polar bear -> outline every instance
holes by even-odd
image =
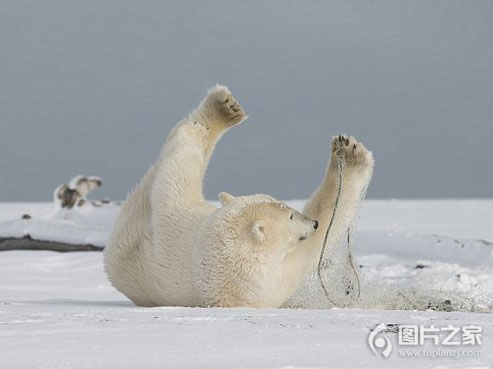
[[[218,208],[204,199],[202,188],[204,174],[216,143],[227,130],[245,120],[247,115],[226,86],[216,85],[208,93],[199,106],[173,128],[166,139],[158,159],[124,203],[104,252],[105,270],[112,285],[139,306],[157,306],[279,307],[290,298],[308,274],[316,267],[338,187],[338,168],[335,153],[344,153],[344,186],[339,199],[338,215],[333,223],[329,243],[336,241],[353,221],[364,191],[371,177],[373,165],[372,153],[351,137],[339,136],[332,141],[332,159],[321,184],[308,202],[302,214],[271,197],[263,194],[236,197],[225,192],[218,195],[222,206]]]

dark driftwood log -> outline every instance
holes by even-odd
[[[73,244],[63,243],[52,241],[45,241],[32,239],[28,237],[22,238],[0,238],[0,251],[15,250],[45,250],[61,252],[84,251],[102,251],[103,248],[88,244]]]

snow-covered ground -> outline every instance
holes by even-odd
[[[365,202],[354,238],[354,249],[363,278],[361,299],[345,309],[233,309],[143,308],[134,306],[108,284],[102,268],[102,254],[97,252],[59,253],[44,251],[8,251],[0,253],[0,368],[133,368],[137,367],[216,368],[281,368],[378,367],[491,367],[493,360],[493,200],[385,201],[370,200]],[[84,207],[75,211],[53,210],[51,204],[0,204],[0,238],[30,236],[34,238],[104,246],[112,222],[118,211],[118,206]],[[481,345],[434,346],[428,338],[425,346],[399,346],[397,341],[399,325],[421,325],[441,328],[474,325],[482,327]],[[305,292],[303,306],[324,306],[319,297],[308,288]],[[377,333],[379,322],[387,326],[371,340],[377,354],[371,350],[368,339],[371,332]],[[389,338],[384,348],[378,348],[379,337]],[[382,358],[382,352],[391,344],[392,350],[388,358]],[[414,352],[419,357],[403,357],[405,349]],[[290,201],[290,206],[300,209],[303,201]],[[33,217],[28,220],[19,219],[26,212]],[[429,307],[442,311],[418,311]],[[463,354],[469,357],[442,357]]]

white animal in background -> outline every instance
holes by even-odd
[[[55,207],[58,208],[72,208],[76,205],[79,206],[83,206],[86,202],[88,194],[102,185],[102,181],[100,177],[96,176],[91,176],[77,175],[69,181],[69,184],[65,183],[58,186],[55,190],[53,195]]]
[[[158,159],[124,203],[104,253],[105,270],[112,285],[138,305],[159,306],[279,307],[293,294],[307,275],[316,267],[337,192],[338,168],[334,152],[344,150],[344,186],[340,197],[338,214],[332,227],[329,243],[339,239],[354,219],[364,190],[371,177],[373,165],[372,153],[351,137],[340,136],[332,140],[332,158],[322,183],[308,202],[302,214],[267,195],[257,195],[236,197],[224,192],[218,195],[222,205],[219,209],[205,200],[202,191],[203,177],[216,143],[227,130],[246,119],[246,114],[226,87],[218,85],[211,89],[197,108],[175,126],[168,136]]]

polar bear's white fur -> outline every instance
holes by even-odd
[[[218,85],[211,89],[199,106],[184,119],[169,133],[156,164],[151,168],[123,205],[104,253],[105,269],[110,281],[115,287],[138,305],[151,306],[172,306],[279,307],[293,294],[303,280],[316,266],[337,191],[338,168],[334,158],[329,165],[324,179],[301,214],[267,195],[236,197],[226,193],[219,194],[222,205],[219,209],[205,201],[202,191],[203,176],[216,143],[226,131],[246,118],[244,111],[226,87]],[[332,143],[333,153],[341,148],[345,153],[344,187],[340,198],[338,215],[332,227],[330,243],[337,240],[354,219],[364,189],[370,180],[373,164],[372,154],[350,137],[339,136]]]

